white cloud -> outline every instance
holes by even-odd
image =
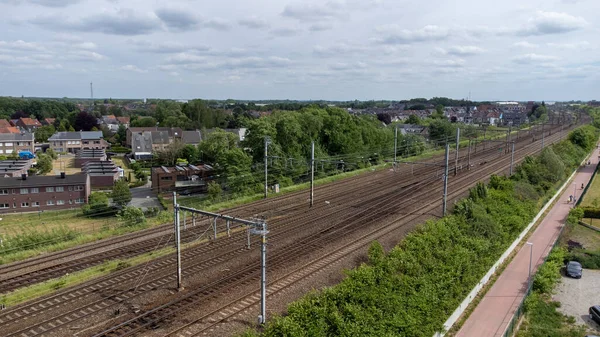
[[[532,49],[540,47],[536,44],[530,43],[526,41],[521,41],[514,43],[513,46],[526,49]]]
[[[253,16],[254,17],[245,18],[238,20],[238,24],[247,28],[256,29],[262,29],[267,28],[269,27],[269,23],[265,20],[264,19]]]
[[[1,41],[0,39],[0,49],[4,49],[20,51],[42,51],[46,49],[40,45],[41,44],[30,42],[26,42],[22,40],[10,41]]]
[[[447,50],[447,54],[451,55],[460,56],[470,56],[480,54],[486,51],[482,48],[475,46],[453,46]]]
[[[513,58],[513,62],[524,64],[535,63],[539,63],[555,61],[559,60],[559,58],[555,56],[547,55],[543,55],[532,53],[528,54],[526,54],[517,56]]]
[[[409,44],[418,42],[437,41],[444,40],[449,37],[449,30],[445,28],[434,25],[429,25],[422,28],[414,30],[404,29],[400,26],[396,24],[391,24],[393,25],[382,26],[377,29],[383,36],[375,41],[385,44]]]
[[[435,65],[439,67],[448,68],[459,68],[463,67],[466,63],[466,61],[462,59],[451,59],[447,60],[435,61],[434,64]]]
[[[138,67],[134,65],[126,65],[119,68],[122,70],[134,72],[141,73],[146,73],[149,71],[141,69]]]
[[[530,19],[527,25],[517,31],[517,34],[526,36],[535,35],[557,34],[570,32],[582,29],[589,23],[583,18],[570,15],[566,13],[538,11],[535,16]]]
[[[581,50],[590,49],[592,46],[589,42],[585,41],[580,41],[582,42],[566,43],[547,43],[547,46],[551,48],[570,50]]]

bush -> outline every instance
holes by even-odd
[[[23,228],[19,234],[11,235],[0,235],[3,244],[0,247],[0,255],[21,251],[43,247],[58,243],[72,240],[78,237],[80,233],[65,226],[56,229],[41,231],[35,229]]]
[[[107,193],[97,192],[92,192],[89,198],[88,203],[82,207],[82,211],[84,215],[91,217],[106,216],[111,216],[115,214],[115,210],[109,206],[109,199]]]
[[[140,208],[134,207],[125,207],[116,215],[123,226],[128,227],[142,226],[146,224],[146,219],[144,213]]]
[[[222,193],[222,189],[219,183],[212,181],[208,183],[207,192],[210,200],[214,202],[215,201],[219,201],[221,198]]]
[[[128,185],[126,181],[122,180],[115,181],[115,183],[112,190],[111,197],[114,203],[120,207],[123,207],[129,203],[132,199],[132,195]]]

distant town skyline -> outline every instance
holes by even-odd
[[[466,0],[428,0],[426,4],[410,1],[378,0],[282,1],[270,0],[209,2],[174,0],[169,2],[134,0],[1,0],[0,8],[0,96],[70,97],[90,98],[89,82],[94,82],[94,96],[100,98],[134,98],[274,100],[398,100],[419,97],[450,97],[458,99],[470,97],[475,101],[537,100],[560,101],[596,99],[599,80],[598,34],[600,30],[592,15],[600,9],[600,3],[592,0],[550,0],[539,3],[511,0],[497,2]]]

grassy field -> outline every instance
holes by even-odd
[[[563,234],[563,246],[566,246],[566,242],[569,240],[577,242],[581,244],[584,249],[591,251],[600,251],[600,232],[590,229],[580,225],[576,225],[569,227],[568,233]],[[583,219],[584,222],[600,228],[600,219],[596,219],[590,223],[590,219]]]
[[[580,205],[580,206],[585,207],[600,207],[600,180],[598,176],[599,175],[595,175],[592,181],[591,185],[588,189],[584,198]],[[597,225],[600,226],[600,223]]]
[[[112,157],[111,159],[115,165],[121,167],[124,171],[124,176],[129,179],[130,179],[130,183],[132,183],[136,182],[136,179],[133,173],[133,170],[131,170],[122,157]]]
[[[53,169],[45,175],[57,175],[61,172],[65,172],[67,175],[81,173],[81,168],[74,168],[74,156],[60,155],[58,159],[53,160],[52,166],[53,164]]]

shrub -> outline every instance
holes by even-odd
[[[146,219],[144,213],[140,208],[134,207],[125,207],[116,215],[123,226],[128,227],[142,226],[146,224]]]

